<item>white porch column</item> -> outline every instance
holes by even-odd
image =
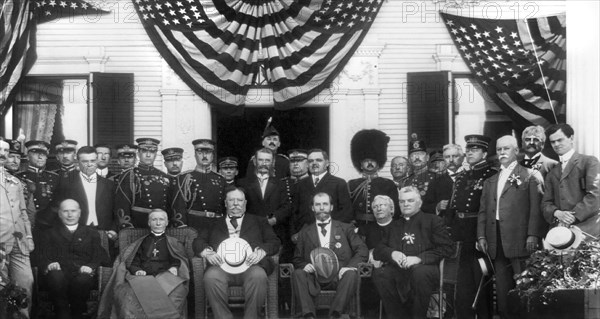
[[[566,1],[567,13],[567,121],[575,129],[575,147],[578,152],[599,157],[600,153],[599,130],[598,121],[600,117],[600,98],[598,92],[600,81],[598,77],[600,73],[600,52],[599,48],[600,26],[598,15],[600,8],[600,3],[596,1],[574,1]]]
[[[329,144],[330,148],[329,152],[330,162],[330,174],[346,179],[351,175],[351,171],[347,168],[352,167],[349,155],[349,140],[347,137],[348,125],[350,116],[349,115],[348,102],[350,99],[348,95],[348,90],[343,89],[339,89],[335,92],[332,92],[333,96],[329,111],[330,122],[329,131]]]

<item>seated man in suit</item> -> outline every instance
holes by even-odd
[[[304,228],[299,232],[297,244],[293,260],[296,269],[292,277],[297,302],[301,308],[302,315],[306,318],[315,317],[316,311],[314,300],[322,288],[327,289],[336,289],[336,295],[329,309],[330,316],[336,318],[347,312],[349,304],[358,283],[358,275],[357,268],[359,263],[367,261],[368,250],[365,244],[356,233],[352,225],[331,219],[331,214],[334,208],[331,202],[331,197],[326,193],[318,193],[313,196],[312,209],[316,217],[316,221]],[[340,267],[339,272],[331,282],[322,287],[316,280],[315,267],[311,261],[311,252],[318,247],[323,247],[331,249],[337,257]]]
[[[86,225],[79,223],[81,212],[80,206],[75,200],[67,199],[60,203],[58,214],[61,222],[41,234],[39,253],[39,265],[44,274],[44,280],[46,281],[55,310],[56,318],[81,318],[83,314],[87,312],[86,302],[90,292],[95,283],[95,272],[101,263],[108,263],[108,254],[101,246],[100,236],[97,231]]]
[[[215,318],[224,319],[234,318],[228,306],[228,284],[243,285],[245,301],[244,318],[258,318],[267,293],[267,276],[274,271],[274,262],[268,257],[278,253],[280,246],[280,241],[265,217],[245,213],[247,203],[243,189],[232,187],[226,190],[225,206],[227,214],[223,217],[219,217],[207,231],[200,233],[199,237],[194,240],[194,252],[207,260],[210,265],[204,275],[204,281],[206,294]],[[250,266],[243,272],[236,274],[229,273],[220,267],[224,264],[223,257],[216,253],[220,244],[230,238],[242,238],[251,246],[252,253],[246,256],[245,263]]]
[[[438,264],[440,260],[452,254],[453,244],[441,218],[433,214],[426,214],[421,211],[422,202],[419,189],[413,186],[406,186],[400,190],[399,202],[402,215],[400,219],[392,222],[392,228],[386,232],[382,241],[374,250],[374,258],[386,263],[383,267],[373,270],[373,281],[382,299],[384,308],[388,318],[425,318],[431,293],[439,281],[439,273]]]
[[[116,261],[116,266],[103,293],[99,307],[98,318],[185,318],[187,310],[186,298],[188,293],[189,275],[188,261],[184,248],[176,239],[165,234],[165,230],[168,224],[168,217],[166,212],[160,209],[155,209],[148,215],[149,234],[140,238],[126,247]]]

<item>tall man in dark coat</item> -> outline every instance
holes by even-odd
[[[316,311],[314,300],[322,288],[336,289],[336,294],[330,306],[329,313],[331,317],[337,318],[348,311],[348,306],[354,295],[358,281],[358,275],[357,268],[359,263],[367,260],[368,250],[366,246],[356,233],[355,228],[351,225],[332,219],[332,213],[334,209],[330,196],[326,193],[318,193],[313,196],[311,209],[314,213],[316,221],[301,230],[299,234],[293,262],[296,269],[292,276],[293,286],[296,291],[296,302],[300,305],[301,315],[305,318],[315,317]],[[332,282],[322,286],[315,280],[316,265],[312,264],[310,256],[312,251],[318,247],[323,247],[331,249],[337,257],[340,269]]]
[[[387,159],[387,146],[389,142],[389,138],[383,131],[374,130],[362,130],[356,133],[351,141],[351,157],[354,167],[362,174],[361,178],[350,180],[348,184],[353,207],[353,218],[356,222],[358,226],[369,223],[375,223],[375,217],[371,205],[375,196],[380,195],[385,195],[391,198],[396,203],[398,199],[398,189],[392,180],[378,176],[378,171],[384,166]],[[395,218],[399,217],[399,211],[396,205]]]
[[[285,186],[281,180],[270,175],[272,168],[274,155],[270,149],[262,148],[255,152],[254,158],[256,170],[253,176],[240,180],[240,185],[245,191],[247,203],[247,213],[259,216],[266,219],[273,228],[283,245],[283,249],[280,257],[282,262],[290,262],[293,253],[293,249],[290,237],[288,224],[289,220],[291,207],[285,190]]]
[[[272,175],[280,179],[286,177],[290,175],[289,164],[289,159],[284,155],[278,153],[278,150],[281,145],[280,135],[279,133],[272,124],[272,118],[269,118],[266,125],[262,135],[262,146],[271,150],[275,156],[273,166],[273,170]],[[246,177],[250,177],[254,174],[255,168],[254,159],[250,158],[246,172]]]
[[[225,204],[227,213],[225,217],[217,218],[210,228],[205,232],[201,232],[194,242],[193,248],[196,255],[206,258],[209,266],[204,275],[204,282],[207,297],[213,311],[215,318],[229,319],[234,318],[228,306],[228,289],[229,283],[241,283],[244,289],[245,305],[244,318],[260,318],[260,310],[265,301],[267,290],[267,276],[275,271],[273,260],[269,257],[278,253],[280,248],[280,242],[265,218],[250,214],[246,214],[246,206],[247,202],[243,191],[238,188],[230,188],[226,194]],[[231,237],[240,237],[250,244],[252,252],[245,260],[251,266],[241,274],[229,274],[219,267],[224,261],[216,252],[221,242]]]
[[[464,154],[460,145],[454,144],[448,144],[443,147],[442,155],[443,159],[446,164],[446,171],[442,173],[439,177],[432,182],[426,193],[423,197],[423,203],[422,210],[425,212],[443,216],[447,208],[452,195],[452,191],[455,178],[456,175],[462,167],[462,163],[464,158]]]
[[[75,200],[67,199],[60,203],[59,212],[60,223],[56,225],[41,235],[39,251],[39,265],[44,274],[43,279],[46,281],[55,310],[56,318],[82,318],[83,314],[87,312],[86,302],[89,298],[89,294],[95,283],[95,271],[103,263],[108,263],[108,256],[106,251],[101,245],[100,236],[97,231],[79,222],[81,214],[80,206]]]
[[[438,264],[440,260],[452,254],[453,244],[441,218],[435,215],[423,213],[421,209],[422,202],[419,190],[413,186],[406,186],[400,190],[399,202],[402,215],[400,219],[392,222],[391,228],[386,232],[382,241],[375,249],[373,255],[375,259],[385,262],[384,266],[373,271],[373,280],[382,299],[387,318],[425,318],[432,290],[439,284],[439,269]]]
[[[547,174],[558,162],[546,156],[542,152],[546,139],[544,128],[538,125],[536,126],[530,126],[524,129],[522,136],[522,145],[524,157],[519,163],[524,167],[539,171],[544,178]]]
[[[158,209],[167,210],[167,191],[170,184],[170,180],[167,174],[154,167],[154,163],[158,150],[159,140],[152,138],[139,138],[135,140],[138,144],[139,165],[124,171],[114,179],[115,189],[114,210],[116,214],[120,228],[127,228],[131,227],[142,228],[146,227],[148,222],[148,215],[154,208]]]
[[[174,213],[173,224],[176,228],[185,225],[199,229],[201,231],[208,229],[213,221],[217,218],[223,217],[224,211],[224,200],[226,183],[225,178],[214,171],[215,142],[208,139],[197,139],[191,142],[194,147],[195,153],[196,166],[194,170],[189,171],[182,173],[175,178],[171,184],[170,194],[173,194],[172,206]]]
[[[330,196],[333,209],[332,213],[332,218],[341,222],[350,223],[353,219],[352,204],[347,184],[344,179],[332,175],[328,172],[329,166],[329,159],[327,154],[324,150],[318,149],[313,149],[309,151],[308,157],[309,171],[312,177],[301,180],[298,184],[296,196],[297,201],[293,203],[293,211],[296,216],[294,225],[291,230],[293,241],[296,234],[306,225],[314,223],[314,214],[311,209],[313,196],[318,193],[322,192],[326,193]]]
[[[518,147],[516,138],[507,135],[497,139],[496,150],[501,166],[499,173],[487,179],[484,183],[480,204],[477,233],[479,248],[484,252],[488,252],[494,263],[498,309],[502,318],[509,318],[507,298],[509,290],[515,287],[514,275],[520,273],[524,270],[526,258],[539,247],[539,242],[547,227],[541,213],[540,204],[543,193],[543,181],[540,173],[520,166],[517,161]]]

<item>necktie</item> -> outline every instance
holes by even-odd
[[[321,228],[321,232],[323,236],[326,236],[327,232],[328,231],[324,228],[329,224],[327,223],[318,223],[317,225]]]
[[[238,228],[238,224],[237,219],[241,218],[240,217],[234,216],[230,216],[230,222],[232,226],[233,226],[235,230],[236,229]]]
[[[319,177],[316,177],[314,181],[314,186],[316,187],[320,180]]]

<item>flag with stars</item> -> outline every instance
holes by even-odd
[[[367,33],[384,0],[272,0],[256,1],[234,0],[132,0],[146,30],[159,52],[170,66],[190,88],[207,102],[232,112],[239,111],[246,101],[246,96],[251,86],[255,85],[259,76],[264,78],[273,91],[272,98],[276,107],[285,108],[300,105],[313,98],[329,85],[342,70]]]
[[[50,21],[59,21],[65,19],[69,19],[75,16],[83,16],[91,21],[96,21],[99,17],[99,16],[108,12],[101,9],[101,3],[95,1],[71,0],[34,0],[34,20],[38,23],[42,23]]]
[[[539,125],[546,127],[554,123],[565,121],[566,99],[566,15],[562,15],[520,20],[499,20],[470,18],[441,13],[451,37],[465,62],[482,87],[511,119],[518,129],[522,129],[530,125]]]

